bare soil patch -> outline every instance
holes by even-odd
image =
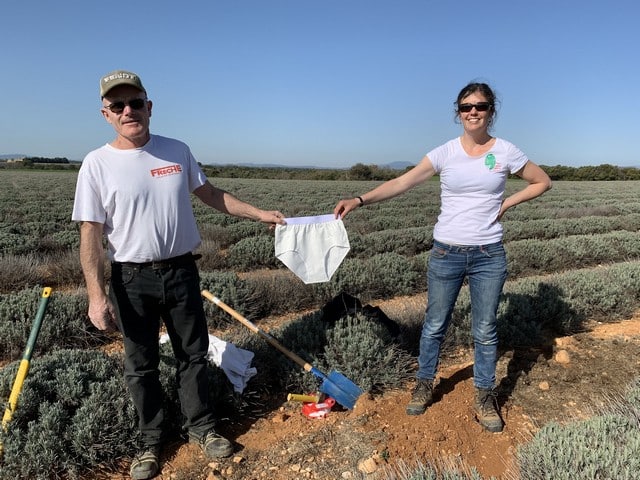
[[[472,352],[462,349],[442,358],[434,403],[422,416],[406,416],[405,409],[412,385],[401,391],[391,391],[376,397],[363,395],[351,411],[335,408],[323,419],[310,419],[301,413],[301,403],[287,402],[285,398],[271,398],[258,392],[249,392],[242,412],[233,413],[219,424],[219,431],[237,444],[234,457],[209,463],[195,446],[180,441],[167,446],[162,457],[162,473],[156,478],[164,480],[223,480],[359,479],[388,479],[399,464],[411,465],[415,461],[437,465],[453,465],[477,469],[483,478],[515,479],[518,473],[514,463],[515,449],[549,422],[564,422],[588,417],[620,395],[640,370],[640,313],[634,318],[614,324],[594,324],[584,333],[558,339],[541,348],[503,351],[498,364],[499,399],[506,426],[501,434],[485,432],[475,420],[473,409]],[[106,480],[127,479],[128,464],[123,464],[120,472],[103,474]],[[393,309],[393,301],[380,307]]]

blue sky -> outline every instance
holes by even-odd
[[[428,150],[460,134],[460,126],[454,122],[453,103],[459,90],[471,80],[488,81],[495,89],[501,102],[494,134],[512,141],[539,164],[577,166],[608,163],[623,166],[640,166],[640,155],[632,139],[638,136],[640,61],[640,4],[635,0],[596,2],[552,0],[529,1],[405,0],[223,0],[183,1],[143,0],[122,2],[9,0],[3,4],[0,22],[3,41],[0,45],[2,108],[0,119],[0,154],[19,153],[35,156],[62,156],[76,160],[113,138],[113,130],[99,114],[98,78],[119,67],[139,73],[154,104],[151,132],[180,139],[188,143],[197,159],[204,164],[245,163],[332,167],[348,167],[356,163],[418,162]]]

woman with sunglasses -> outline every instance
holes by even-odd
[[[461,90],[455,102],[456,119],[463,127],[462,135],[430,151],[416,167],[360,196],[339,201],[334,210],[335,216],[343,218],[354,209],[398,196],[436,175],[440,175],[441,191],[441,209],[433,233],[433,244],[428,263],[428,301],[420,342],[417,382],[406,410],[408,415],[421,415],[433,401],[433,390],[441,346],[450,322],[455,303],[464,280],[468,279],[471,301],[474,348],[474,366],[475,406],[478,422],[490,432],[501,432],[504,424],[499,412],[494,389],[497,357],[497,308],[507,274],[507,262],[502,242],[503,229],[500,220],[508,209],[541,195],[552,187],[548,175],[513,144],[490,134],[496,115],[496,96],[486,83],[470,83]],[[506,180],[511,173],[525,180],[527,186],[504,199]]]

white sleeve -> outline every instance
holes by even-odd
[[[106,212],[102,204],[100,192],[88,164],[90,160],[85,159],[86,164],[83,163],[79,171],[77,181],[72,216],[72,220],[77,222],[86,221],[102,223],[106,223]]]

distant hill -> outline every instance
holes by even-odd
[[[352,167],[351,166],[345,167],[333,167],[311,166],[299,166],[276,164],[241,163],[233,164],[219,164],[206,164],[210,166],[228,167],[233,166],[251,168],[270,168],[293,169],[321,169],[346,170]],[[415,166],[415,163],[405,162],[398,161],[382,165],[378,165],[378,168],[396,170],[404,170],[408,167]]]
[[[18,153],[14,154],[0,154],[0,160],[12,159],[19,158],[23,158],[27,156],[28,155],[23,154],[19,154]]]

